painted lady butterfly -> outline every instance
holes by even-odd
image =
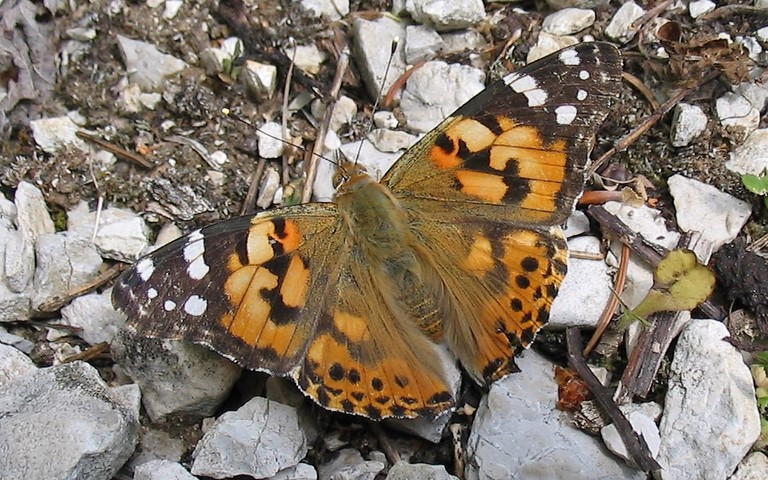
[[[516,370],[514,356],[533,342],[536,332],[547,322],[551,303],[566,272],[566,243],[560,228],[583,189],[588,158],[596,134],[620,88],[621,59],[616,47],[606,43],[585,43],[561,50],[497,81],[464,105],[405,153],[379,183],[365,174],[355,174],[339,189],[334,203],[314,203],[277,209],[221,222],[198,230],[142,258],[118,280],[113,292],[113,303],[128,315],[128,327],[148,337],[183,339],[206,345],[245,367],[293,378],[300,389],[325,408],[373,418],[431,416],[454,405],[434,344],[444,341],[473,379],[484,386]]]

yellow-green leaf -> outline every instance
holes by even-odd
[[[651,314],[663,311],[680,311],[693,309],[710,296],[714,288],[715,282],[715,276],[709,267],[700,264],[693,252],[681,249],[669,252],[659,263],[654,273],[654,285],[640,304],[632,311],[634,315],[645,319]]]

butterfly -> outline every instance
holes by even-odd
[[[483,387],[518,370],[513,358],[532,343],[537,332],[548,321],[550,306],[567,269],[567,244],[560,228],[582,192],[594,138],[621,86],[621,55],[613,45],[598,42],[578,44],[556,52],[494,82],[414,144],[378,182],[364,173],[354,174],[339,189],[333,202],[284,207],[224,221],[195,231],[141,258],[116,281],[112,296],[114,305],[128,315],[127,327],[145,336],[186,340],[204,345],[247,368],[292,378],[300,389],[324,408],[375,419],[431,417],[450,409],[454,403],[436,348],[444,342],[473,380]]]

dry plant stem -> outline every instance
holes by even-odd
[[[605,190],[594,190],[590,191],[586,191],[578,201],[579,205],[603,204],[612,201],[616,201],[621,202],[623,199],[623,194],[621,190],[615,190],[611,191]]]
[[[642,16],[633,22],[632,23],[631,27],[636,30],[643,26],[649,22],[656,17],[676,0],[664,0],[657,5],[650,9]]]
[[[643,121],[642,123],[594,162],[589,171],[589,176],[593,175],[602,164],[609,158],[618,152],[623,151],[636,141],[636,139],[645,133],[656,123],[670,110],[692,92],[696,90],[719,75],[720,71],[714,71],[703,77],[695,86],[690,88],[681,90],[674,95],[657,110]]]
[[[426,64],[426,59],[415,64],[409,69],[404,72],[390,87],[386,95],[381,103],[381,107],[384,109],[388,109],[394,100],[394,98],[403,87],[411,75]]]
[[[265,170],[266,162],[266,158],[260,158],[251,180],[248,191],[241,207],[240,215],[252,214],[255,210],[255,202],[260,182]]]
[[[88,361],[97,357],[104,353],[109,351],[109,344],[106,342],[101,342],[97,344],[90,347],[84,351],[80,353],[68,357],[61,362],[64,363],[70,363],[76,361]]]
[[[348,52],[343,52],[339,58],[334,78],[331,87],[330,95],[331,101],[328,103],[314,143],[304,186],[302,192],[301,203],[305,203],[309,202],[311,198],[313,185],[317,172],[317,164],[318,160],[321,156],[328,128],[344,75],[349,62],[349,56]]]
[[[633,75],[625,72],[621,75],[623,79],[641,93],[654,110],[661,108],[661,104],[656,99],[650,89],[640,79]]]
[[[282,140],[286,142],[289,137],[287,123],[290,115],[288,109],[290,93],[290,88],[295,64],[296,46],[292,38],[291,43],[294,49],[287,75],[287,79],[284,87],[282,107],[281,118]],[[284,151],[282,158],[282,172],[281,181],[283,185],[289,184],[290,179],[288,161],[288,152]]]
[[[373,432],[377,438],[380,446],[390,464],[393,465],[397,463],[401,459],[399,454],[393,447],[386,433],[379,423],[375,422],[368,422]]]
[[[575,327],[567,328],[566,334],[568,355],[569,362],[586,384],[593,395],[596,402],[611,419],[617,430],[625,446],[630,457],[639,469],[645,472],[655,471],[662,467],[654,460],[643,437],[637,434],[612,398],[612,392],[607,388],[603,386],[588,367],[584,358],[581,353],[581,335],[579,329]]]
[[[112,153],[118,157],[132,162],[141,167],[147,169],[151,169],[155,166],[145,159],[140,155],[129,151],[115,145],[100,138],[81,131],[76,132],[76,134],[79,138],[89,141]]]
[[[49,298],[39,306],[38,311],[48,313],[57,311],[69,303],[75,298],[91,292],[113,280],[125,269],[127,264],[119,263],[112,266],[87,283],[73,288],[61,295],[53,296]]]
[[[622,249],[619,266],[614,285],[614,293],[610,298],[608,305],[606,306],[594,332],[583,352],[584,357],[588,357],[597,345],[602,337],[619,305],[619,299],[623,291],[625,286],[630,255],[631,251],[627,245],[622,244]]]

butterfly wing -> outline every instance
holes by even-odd
[[[352,255],[335,204],[308,204],[225,221],[196,231],[144,257],[120,277],[113,290],[113,303],[128,315],[128,327],[146,336],[186,340],[207,346],[247,368],[292,377],[309,396],[326,408],[376,418],[433,415],[453,405],[439,362],[421,362],[414,351],[436,359],[435,347],[415,326],[384,306],[387,288],[359,256]]]
[[[483,385],[515,371],[513,356],[532,342],[536,332],[548,321],[550,305],[566,272],[566,244],[558,225],[566,219],[583,189],[588,158],[597,130],[607,115],[611,100],[619,94],[622,62],[616,47],[605,43],[584,43],[559,51],[499,80],[464,105],[420,141],[382,179],[408,213],[415,236],[432,260],[455,313],[445,315],[443,328],[447,341],[468,372]]]
[[[563,222],[572,211],[576,198],[582,193],[588,159],[597,129],[606,118],[610,100],[616,97],[620,87],[621,59],[618,50],[611,44],[597,42],[581,44],[556,52],[496,81],[461,107],[413,147],[387,173],[382,180],[396,196],[406,198],[413,209],[433,208],[434,202],[448,205],[448,209],[471,207],[473,214],[489,218],[503,218],[510,222],[535,225],[555,225]]]

